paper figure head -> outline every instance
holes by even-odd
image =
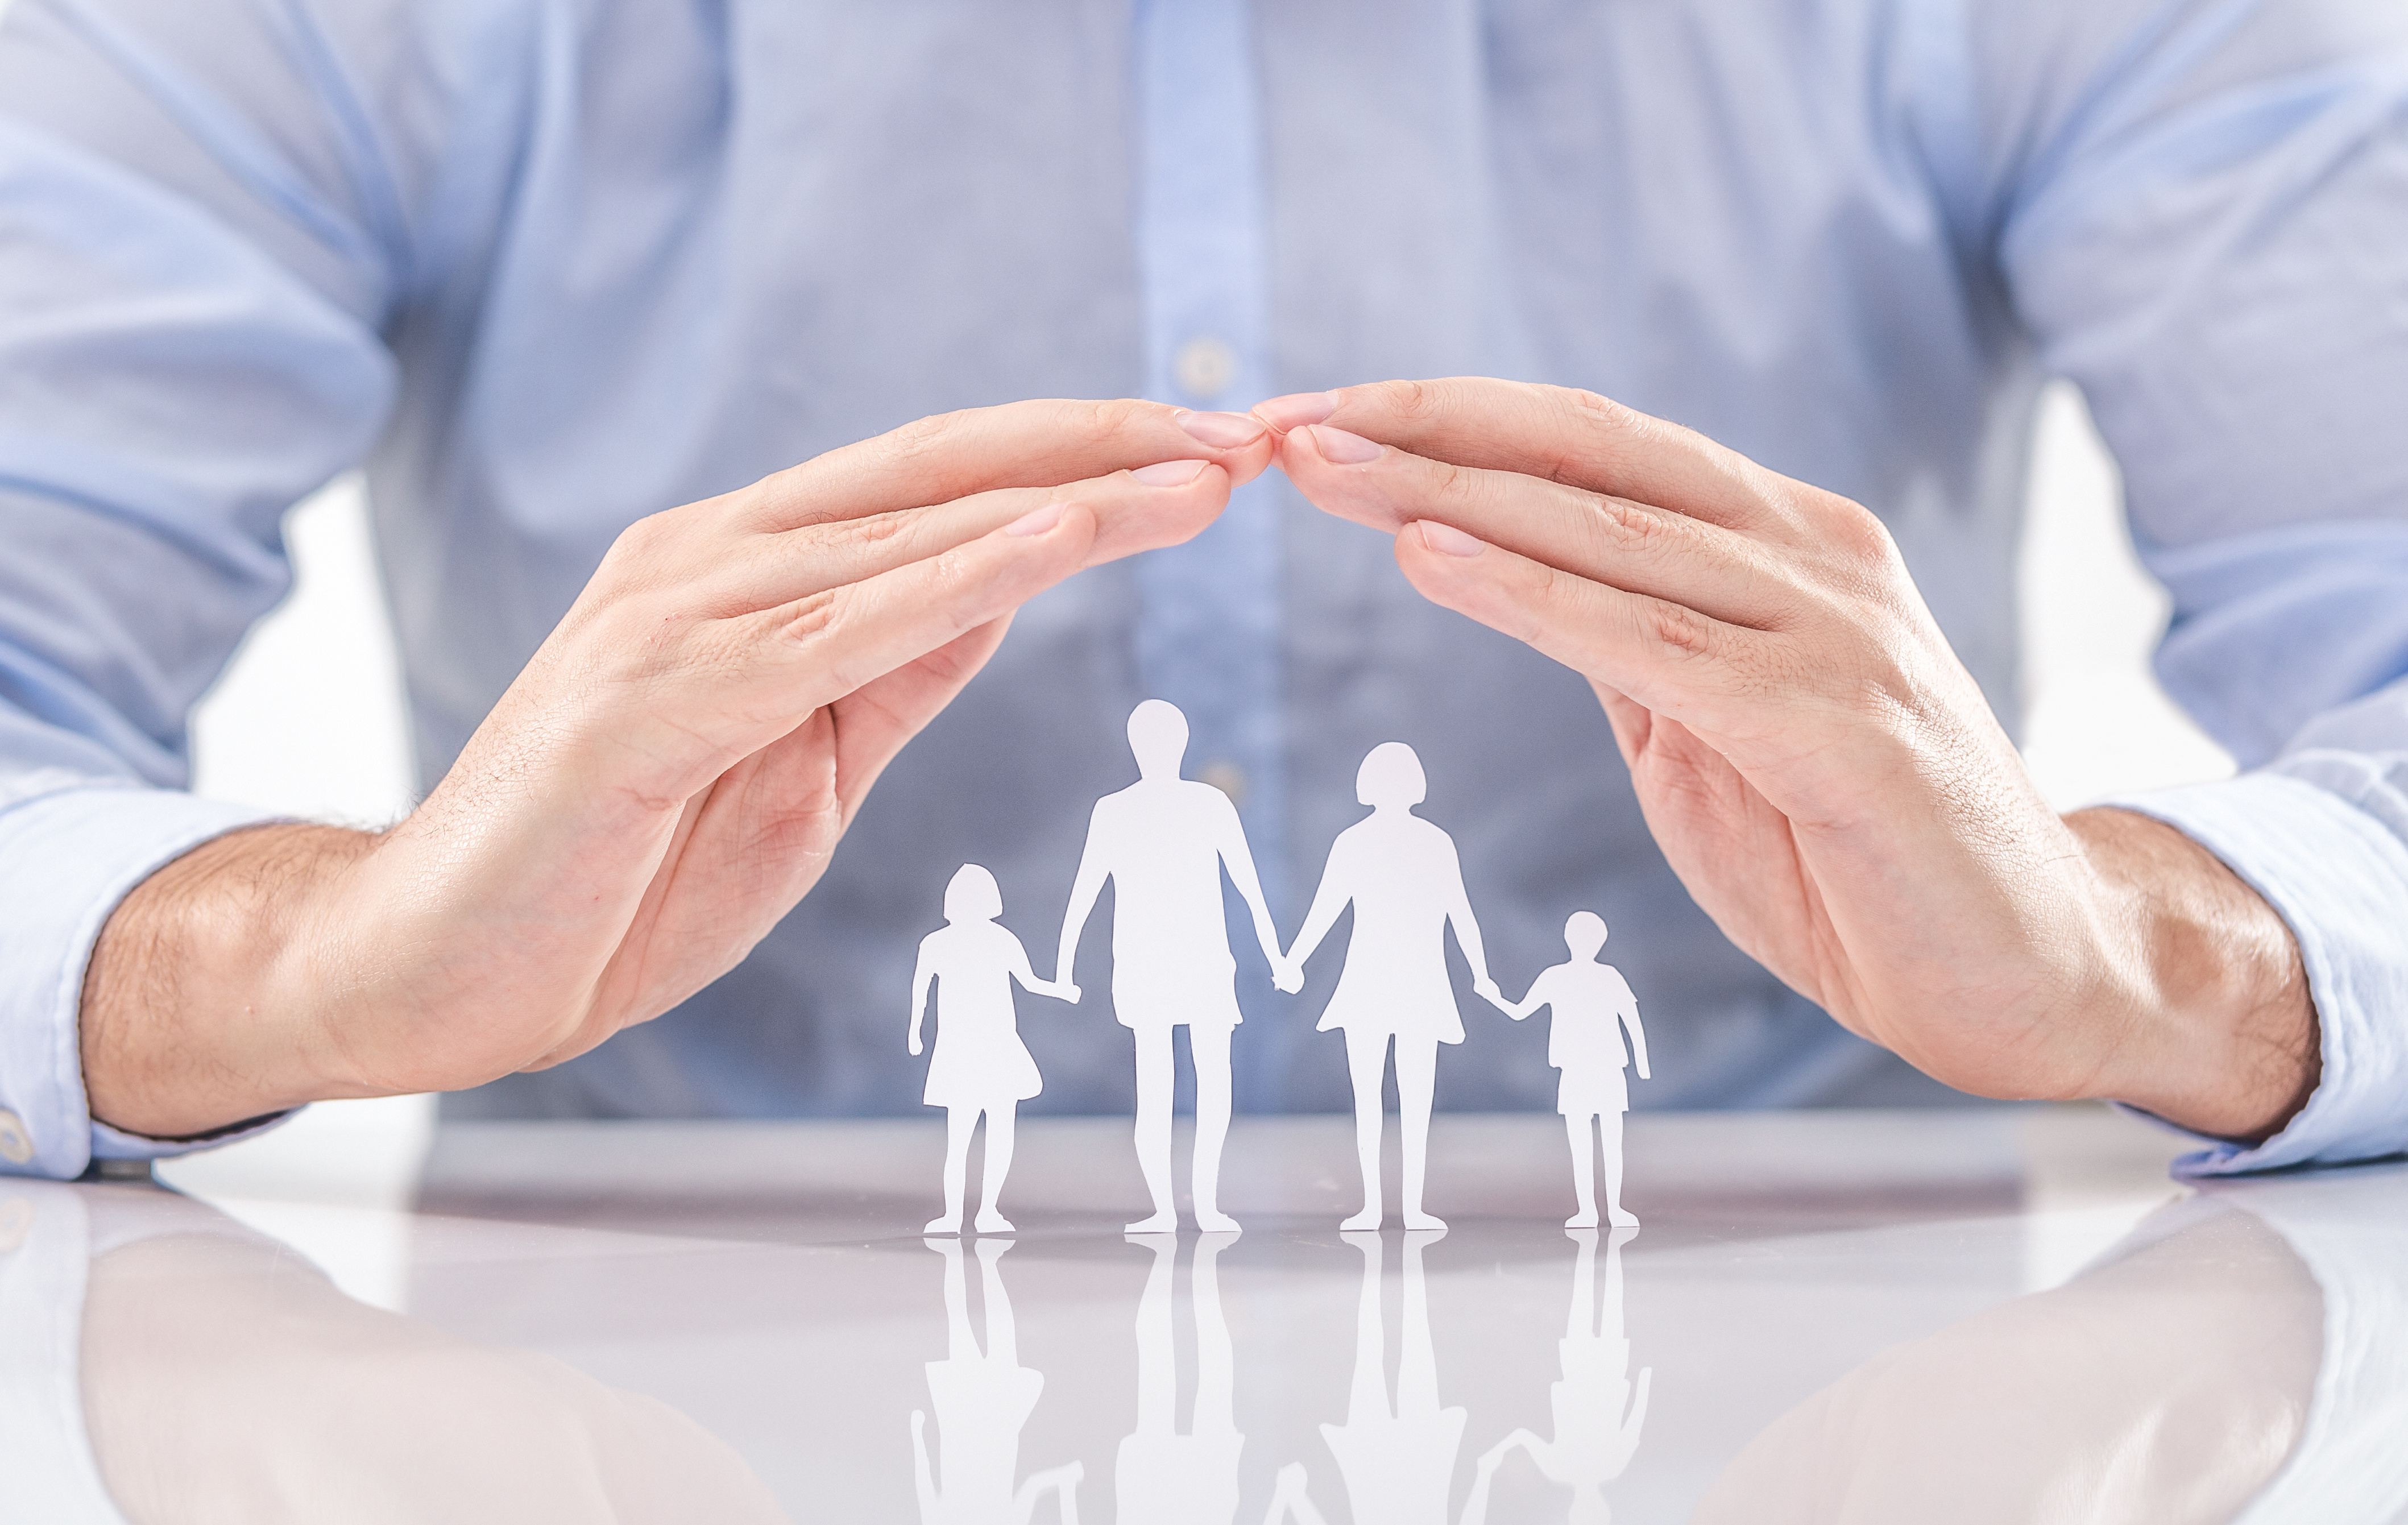
[[[944,899],[944,914],[949,924],[992,920],[1001,914],[1002,908],[999,887],[991,871],[977,864],[964,864],[948,884]]]
[[[1608,928],[1602,918],[1591,912],[1582,911],[1573,914],[1565,924],[1564,934],[1568,950],[1577,958],[1594,958],[1608,940]]]
[[[1416,754],[1409,744],[1391,741],[1376,746],[1366,756],[1358,771],[1357,791],[1359,803],[1376,808],[1390,805],[1407,807],[1422,802],[1426,797],[1426,779]]]
[[[1143,778],[1178,778],[1189,739],[1189,726],[1183,714],[1175,705],[1162,699],[1146,699],[1134,709],[1127,723],[1128,740]]]

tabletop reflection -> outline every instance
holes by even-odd
[[[1562,1230],[1512,1183],[1557,1167],[1560,1132],[1540,1119],[1488,1133],[1498,1187],[1440,1181],[1451,1230],[1341,1234],[1326,1202],[1286,1217],[1254,1201],[1245,1234],[1123,1236],[1117,1203],[1086,1223],[1038,1201],[1017,1238],[922,1239],[923,1204],[871,1174],[923,1177],[887,1135],[828,1127],[775,1169],[798,1187],[755,1211],[722,1173],[707,1222],[664,1182],[706,1181],[729,1150],[679,1163],[648,1133],[651,1176],[611,1200],[607,1177],[639,1171],[597,1129],[569,1206],[610,1221],[546,1225],[546,1199],[509,1181],[509,1216],[384,1216],[227,1198],[229,1210],[144,1187],[0,1183],[0,1518],[77,1525],[302,1521],[772,1522],[794,1518],[1027,1525],[1100,1518],[1144,1525],[1586,1525],[2137,1519],[2201,1525],[2408,1519],[2408,1167],[2376,1167],[2186,1193],[2154,1174],[2101,1196],[2095,1167],[2002,1210],[1985,1171],[2017,1159],[1957,1129],[1916,1131],[1959,1147],[1893,1165],[1889,1126],[1786,1122],[1758,1157],[1700,1129],[1693,1197],[1665,1189],[1673,1167],[1656,1159],[1644,1232]],[[1348,1119],[1276,1134],[1297,1175],[1347,1191]],[[1759,1208],[1729,1198],[1725,1180],[1777,1168],[1776,1142],[1827,1140]],[[1060,1173],[1074,1155],[1119,1164],[1083,1131],[1030,1120],[1031,1158]],[[383,1280],[344,1272],[339,1233],[375,1228],[403,1259]],[[1907,1170],[1936,1185],[1919,1200],[1892,1186]]]
[[[987,1338],[982,1347],[972,1331],[963,1244],[956,1238],[929,1239],[924,1243],[943,1258],[948,1358],[925,1363],[925,1378],[939,1430],[938,1462],[932,1466],[926,1410],[913,1409],[910,1418],[915,1489],[923,1525],[1017,1525],[1029,1519],[1040,1497],[1055,1494],[1065,1525],[1074,1525],[1078,1518],[1076,1493],[1084,1467],[1076,1460],[1036,1473],[1016,1486],[1021,1435],[1045,1385],[1041,1374],[1019,1364],[1016,1324],[999,1262],[1012,1242],[991,1236],[975,1241]]]
[[[1620,1477],[1636,1454],[1646,1416],[1654,1368],[1641,1369],[1634,1388],[1629,1376],[1631,1342],[1626,1337],[1622,1249],[1638,1230],[1626,1227],[1613,1230],[1607,1244],[1605,1286],[1601,1303],[1594,1293],[1598,1234],[1594,1229],[1566,1230],[1576,1245],[1566,1333],[1558,1347],[1562,1376],[1550,1389],[1554,1436],[1544,1441],[1526,1429],[1516,1429],[1481,1456],[1461,1525],[1483,1525],[1498,1469],[1514,1448],[1525,1449],[1543,1476],[1572,1492],[1568,1518],[1572,1525],[1605,1525],[1612,1518],[1603,1486]]]

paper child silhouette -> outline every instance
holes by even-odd
[[[943,1178],[945,1211],[926,1225],[927,1233],[959,1233],[962,1228],[968,1148],[981,1115],[987,1122],[982,1200],[974,1227],[982,1233],[1011,1233],[1014,1226],[997,1211],[997,1201],[1011,1162],[1018,1101],[1039,1094],[1042,1079],[1017,1031],[1012,980],[1039,994],[1075,1000],[1075,993],[1035,978],[1021,941],[995,920],[1003,911],[999,889],[989,870],[968,863],[957,870],[945,890],[946,926],[922,940],[913,979],[908,1051],[918,1056],[932,980],[937,987],[938,1027],[923,1102],[948,1109],[947,1150]]]
[[[1623,1072],[1634,1053],[1640,1078],[1650,1078],[1646,1046],[1635,997],[1617,970],[1596,960],[1609,934],[1605,922],[1591,912],[1578,912],[1567,920],[1564,936],[1572,958],[1541,972],[1521,1002],[1504,1008],[1518,1022],[1543,1005],[1552,1007],[1548,1061],[1560,1070],[1558,1102],[1571,1152],[1577,1209],[1566,1228],[1592,1228],[1598,1225],[1590,1122],[1595,1120],[1605,1164],[1605,1204],[1611,1224],[1635,1227],[1639,1220],[1619,1204],[1622,1173],[1622,1116],[1628,1109],[1627,1083]],[[1626,1053],[1619,1029],[1628,1030],[1631,1053]]]
[[[1404,1238],[1399,1352],[1394,1405],[1389,1401],[1381,1288],[1383,1244],[1376,1233],[1350,1235],[1365,1258],[1358,1308],[1357,1345],[1345,1424],[1320,1426],[1345,1484],[1354,1520],[1386,1525],[1444,1525],[1467,1414],[1463,1407],[1440,1408],[1436,1365],[1422,1259],[1426,1245],[1444,1236],[1439,1231],[1409,1231]]]
[[[931,1464],[924,1411],[914,1409],[910,1420],[917,1493],[922,1525],[1026,1525],[1039,1498],[1049,1489],[1057,1494],[1062,1525],[1077,1525],[1076,1492],[1084,1466],[1076,1460],[1032,1475],[1015,1489],[1020,1436],[1044,1386],[1040,1373],[1018,1365],[1013,1312],[996,1262],[1011,1244],[999,1238],[977,1243],[988,1336],[982,1352],[971,1331],[962,1244],[955,1238],[927,1241],[945,1259],[944,1286],[948,1320],[948,1358],[924,1366],[939,1434],[941,1472]]]
[[[1569,1525],[1609,1525],[1612,1515],[1601,1489],[1621,1475],[1636,1452],[1647,1408],[1653,1368],[1641,1370],[1634,1391],[1629,1376],[1630,1344],[1625,1335],[1621,1249],[1635,1230],[1614,1230],[1608,1243],[1605,1293],[1600,1309],[1593,1297],[1597,1232],[1588,1229],[1567,1231],[1577,1246],[1566,1334],[1559,1346],[1562,1379],[1550,1388],[1555,1439],[1543,1442],[1526,1429],[1516,1429],[1481,1457],[1461,1525],[1484,1525],[1495,1473],[1512,1448],[1525,1448],[1544,1476],[1573,1490]]]
[[[1412,747],[1393,741],[1373,748],[1358,770],[1357,798],[1373,813],[1337,837],[1308,916],[1288,956],[1283,988],[1298,988],[1301,970],[1348,903],[1355,914],[1340,983],[1318,1024],[1319,1030],[1344,1029],[1354,1101],[1358,1159],[1364,1186],[1364,1206],[1341,1225],[1344,1230],[1377,1229],[1383,1216],[1379,1163],[1384,1072],[1393,1037],[1402,1143],[1402,1217],[1408,1230],[1443,1227],[1422,1204],[1437,1045],[1462,1042],[1464,1032],[1445,959],[1444,936],[1449,924],[1474,974],[1476,990],[1501,1007],[1503,998],[1489,974],[1454,844],[1443,830],[1411,812],[1427,794],[1425,774]]]
[[[1120,1445],[1116,1464],[1116,1520],[1143,1525],[1227,1525],[1235,1518],[1240,1494],[1240,1462],[1244,1438],[1233,1426],[1233,1346],[1217,1293],[1217,1257],[1235,1235],[1223,1233],[1201,1235],[1191,1253],[1191,1305],[1195,1331],[1197,1375],[1189,1433],[1177,1433],[1179,1387],[1172,1313],[1172,1284],[1179,1247],[1177,1239],[1149,1235],[1136,1241],[1152,1247],[1154,1259],[1139,1306],[1136,1328],[1139,1355],[1137,1427]]]
[[[1167,701],[1149,699],[1132,712],[1126,732],[1141,775],[1136,784],[1097,801],[1064,921],[1055,967],[1058,981],[1069,980],[1082,929],[1107,878],[1114,885],[1112,995],[1118,1020],[1135,1032],[1138,1096],[1134,1144],[1154,1206],[1150,1217],[1126,1227],[1130,1232],[1175,1231],[1178,1222],[1171,1189],[1172,1028],[1186,1025],[1197,1086],[1192,1201],[1198,1227],[1211,1232],[1239,1227],[1217,1204],[1218,1166],[1231,1110],[1230,1034],[1240,1020],[1222,891],[1223,868],[1252,912],[1257,939],[1275,973],[1283,969],[1277,941],[1236,808],[1218,788],[1180,776],[1189,731],[1182,712]],[[1077,985],[1063,984],[1071,1000],[1080,998]]]

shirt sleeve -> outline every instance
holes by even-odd
[[[292,504],[364,457],[392,408],[396,367],[381,336],[408,261],[399,191],[355,78],[308,7],[237,0],[16,0],[0,23],[0,1105],[19,1125],[0,1149],[0,1172],[74,1175],[93,1157],[150,1156],[179,1148],[93,1126],[85,1108],[77,1029],[83,969],[102,923],[134,884],[193,846],[258,815],[187,796],[186,716],[248,630],[289,588],[280,524]]]
[[[1968,7],[1971,121],[1934,108],[1940,157],[1957,170],[1971,246],[1986,250],[2042,367],[2078,382],[2122,470],[2130,525],[2143,560],[2171,591],[2173,615],[2157,658],[2167,689],[2250,770],[2231,782],[2114,801],[2174,825],[2214,853],[2285,915],[2301,948],[2323,1034],[2323,1083],[2285,1131],[2255,1149],[2218,1141],[2182,1166],[2196,1174],[2362,1158],[2408,1149],[2408,263],[2399,252],[2408,186],[2408,9],[2386,0],[2112,0],[2096,6]]]

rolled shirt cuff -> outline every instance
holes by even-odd
[[[180,792],[101,784],[50,793],[0,811],[0,1174],[72,1179],[96,1158],[156,1158],[215,1145],[273,1125],[282,1114],[189,1140],[150,1140],[93,1122],[81,1073],[79,1019],[82,985],[93,948],[107,919],[135,886],[174,858],[226,832],[279,818],[252,808],[206,800]]]
[[[2278,1133],[2255,1146],[2179,1129],[2208,1145],[2174,1161],[2176,1175],[2204,1177],[2379,1158],[2408,1153],[2408,845],[2378,818],[2329,790],[2277,771],[2259,771],[2232,780],[2104,801],[2109,805],[2148,815],[2182,830],[2226,863],[2282,915],[2299,943],[2320,1029],[2322,1075],[2305,1105]]]

